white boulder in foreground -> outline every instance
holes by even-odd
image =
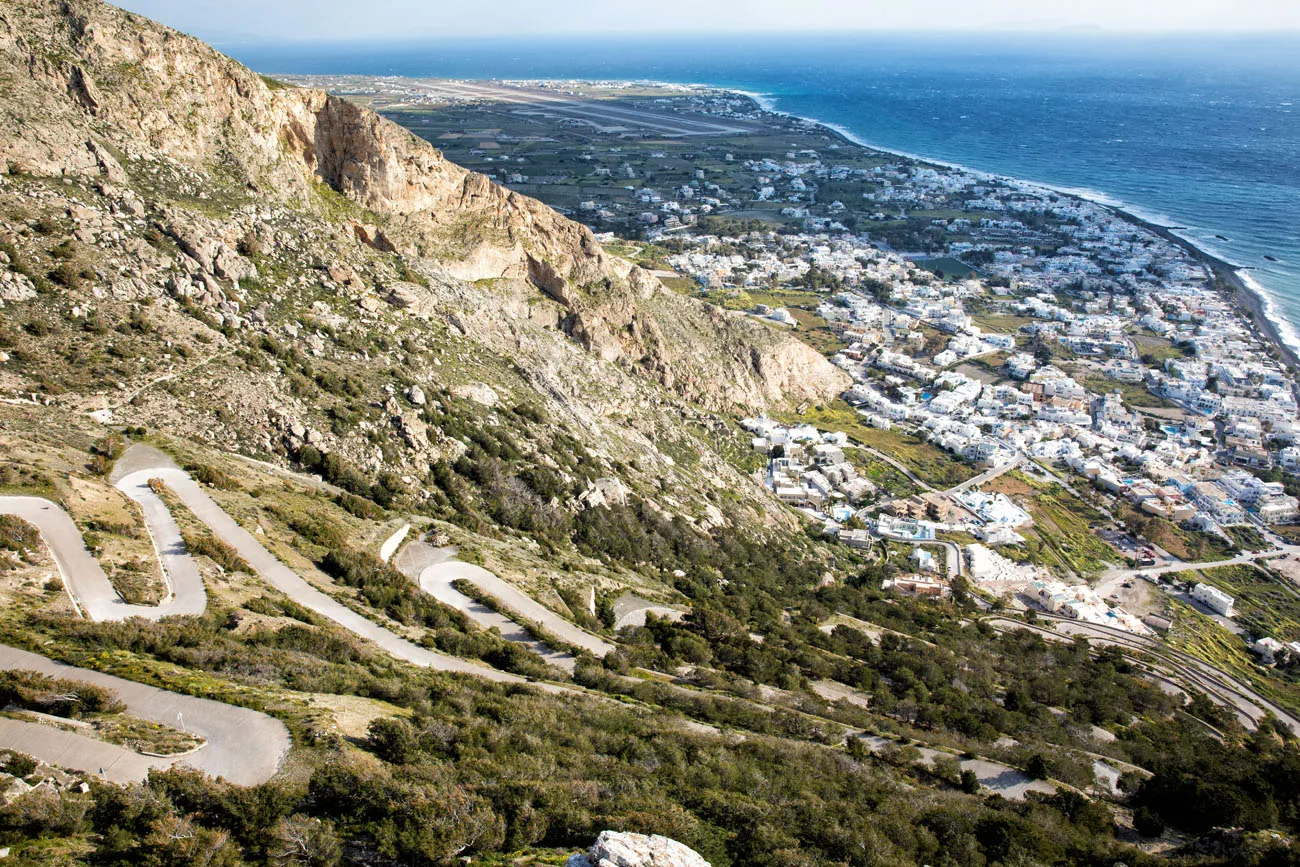
[[[647,835],[610,831],[603,831],[586,854],[579,853],[569,858],[565,867],[710,867],[709,862],[688,847],[672,839],[658,835]]]

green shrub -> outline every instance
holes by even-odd
[[[186,463],[183,468],[197,480],[206,485],[222,490],[241,490],[241,486],[232,476],[220,469],[209,465],[193,463]]]
[[[186,549],[193,555],[207,557],[227,572],[241,572],[252,575],[255,571],[238,553],[234,548],[208,532],[183,532],[182,534]]]
[[[16,516],[5,514],[0,516],[0,550],[21,552],[35,548],[39,542],[39,535],[36,528]]]
[[[38,672],[23,670],[2,670],[0,674],[0,707],[11,705],[56,716],[77,719],[89,714],[124,712],[125,706],[110,690],[85,682],[49,676]]]

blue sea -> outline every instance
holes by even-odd
[[[1050,185],[1119,205],[1178,232],[1205,250],[1241,267],[1263,290],[1287,340],[1300,348],[1300,36],[1172,37],[1001,34],[949,35],[822,34],[730,37],[676,36],[476,40],[389,45],[321,44],[218,44],[223,50],[265,74],[345,73],[492,79],[541,78],[647,80],[717,85],[751,92],[775,110],[827,122],[864,144]]]

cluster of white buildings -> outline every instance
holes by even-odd
[[[1118,608],[1112,608],[1090,586],[1083,584],[1068,585],[1054,580],[1032,581],[1024,594],[1045,610],[1056,615],[1090,623],[1107,626],[1142,635],[1150,634],[1151,630],[1136,617]]]
[[[785,203],[790,217],[813,219],[818,185],[828,179],[861,182],[864,200],[896,213],[941,205],[969,210],[970,216],[930,222],[948,238],[947,254],[979,263],[982,280],[943,281],[925,272],[907,257],[844,231],[702,237],[671,263],[709,287],[830,286],[816,310],[846,346],[831,359],[855,380],[843,397],[872,427],[903,429],[972,464],[997,467],[1024,455],[1066,469],[1149,515],[1209,532],[1256,520],[1269,524],[1300,520],[1300,501],[1257,473],[1274,467],[1300,474],[1300,411],[1291,377],[1250,330],[1239,309],[1213,286],[1210,272],[1183,249],[1097,205],[1019,182],[902,162],[865,171],[826,164],[815,151],[744,163],[753,176],[756,198]],[[992,548],[1016,542],[1031,516],[1005,496],[972,491],[952,496],[977,517],[981,543],[965,550],[976,583],[1031,587],[1035,601],[1050,611],[1138,632],[1146,628],[1086,590],[1047,581],[1042,570],[1012,561]],[[781,499],[808,507],[863,503],[821,468],[826,460],[805,451],[771,458],[770,483]],[[878,538],[926,542],[946,527],[911,517],[880,515],[870,522],[871,530],[840,533],[850,545]],[[1191,412],[1185,420],[1135,410],[1124,397],[1140,387]],[[1020,320],[1001,334],[980,327],[986,316]],[[898,591],[930,596],[930,590],[900,580]],[[1101,377],[1113,381],[1114,389],[1098,388]]]
[[[910,284],[914,274],[920,278],[915,264],[903,256],[883,251],[866,240],[852,236],[834,237],[802,233],[790,235],[767,232],[734,237],[700,234],[680,238],[679,243],[690,243],[689,248],[668,258],[668,263],[678,272],[694,278],[706,289],[768,288],[777,285],[797,283],[814,268],[833,276],[844,287],[861,287],[878,281],[890,284]]]
[[[989,545],[1020,544],[1025,538],[1015,531],[1032,523],[1032,517],[1004,494],[967,490],[956,495],[955,499],[974,514],[981,523],[976,533]]]
[[[807,508],[820,517],[828,516],[839,521],[848,520],[857,508],[875,496],[876,490],[874,483],[860,476],[855,466],[846,459],[844,452],[848,437],[840,432],[822,432],[810,425],[787,425],[764,417],[744,419],[740,425],[752,434],[751,446],[755,452],[768,458],[768,465],[764,476],[765,484],[779,500],[792,506]]]
[[[1130,358],[1137,348],[1116,311],[1129,308],[1104,292],[1093,312],[1076,313],[1035,295],[1022,311],[1052,318],[1021,330],[1036,332],[1041,323],[1055,340],[1073,336],[1091,345],[1073,344],[1080,354],[1104,356],[1097,369],[1120,383],[1147,381],[1152,390],[1183,396],[1187,408],[1208,408],[1222,420],[1223,442],[1211,424],[1158,424],[1127,407],[1118,391],[1096,395],[1062,369],[1019,350],[1005,356],[1002,371],[1017,384],[987,384],[954,370],[941,371],[904,352],[910,335],[880,326],[900,311],[853,293],[842,293],[824,306],[840,310],[846,338],[869,336],[878,343],[873,351],[859,339],[833,360],[859,381],[843,396],[875,427],[904,425],[960,458],[979,465],[999,465],[1022,451],[1035,458],[1064,464],[1102,489],[1127,499],[1149,514],[1212,532],[1256,518],[1268,524],[1300,520],[1300,501],[1286,494],[1280,482],[1264,482],[1233,465],[1255,469],[1275,465],[1300,471],[1298,412],[1286,374],[1251,342],[1232,336],[1244,328],[1224,309],[1217,315],[1228,324],[1211,326],[1215,340],[1188,339],[1194,356],[1167,359],[1162,369],[1145,368]],[[909,299],[901,311],[914,323],[945,321],[953,328],[963,328],[958,295]],[[1151,325],[1166,322],[1162,309],[1147,296],[1137,300]],[[1190,294],[1176,302],[1180,308],[1193,301],[1203,316],[1223,301]],[[1177,392],[1170,383],[1196,386],[1197,392]],[[985,335],[983,343],[1009,335]],[[1214,362],[1199,361],[1200,354],[1216,358]],[[1214,382],[1216,391],[1205,391],[1206,382]]]

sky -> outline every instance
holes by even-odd
[[[1300,30],[1300,0],[796,0],[489,0],[484,4],[462,0],[139,0],[115,0],[118,5],[208,40],[236,39],[362,41],[498,35],[666,32],[763,32],[877,30],[1078,30],[1159,32],[1174,31],[1259,31]]]

